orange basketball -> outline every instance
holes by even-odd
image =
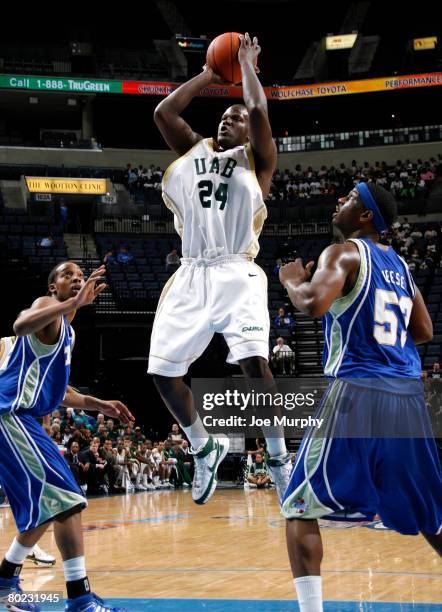
[[[239,33],[235,32],[230,32],[219,35],[212,41],[207,50],[206,61],[208,66],[218,75],[228,82],[235,84],[240,83],[242,79],[241,69],[238,59],[238,51],[240,44]]]

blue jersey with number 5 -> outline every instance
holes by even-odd
[[[382,249],[369,239],[352,239],[359,251],[361,262],[358,277],[354,287],[348,295],[336,300],[323,318],[325,341],[323,360],[325,376],[336,378],[420,378],[421,367],[419,355],[412,339],[407,330],[416,291],[414,283],[406,263],[390,246],[387,251]]]
[[[49,414],[58,408],[65,395],[69,379],[70,371],[71,353],[73,341],[73,331],[64,315],[62,319],[59,340],[55,345],[46,345],[40,342],[34,334],[17,338],[8,343],[9,348],[0,365],[0,415],[12,412],[25,412],[34,416],[39,417]]]

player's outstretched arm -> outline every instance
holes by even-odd
[[[189,124],[180,116],[184,109],[188,106],[191,101],[201,90],[217,80],[212,70],[205,66],[203,71],[193,78],[183,84],[165,98],[156,108],[154,112],[154,120],[163,137],[171,149],[180,155],[184,154],[203,138],[202,136],[192,130]]]
[[[247,32],[241,39],[238,57],[241,68],[244,102],[249,114],[250,141],[255,158],[256,174],[263,193],[263,197],[267,197],[270,190],[271,179],[276,166],[277,155],[276,146],[273,140],[268,114],[267,100],[264,91],[256,73],[256,61],[261,49],[255,36],[252,41]]]
[[[18,317],[13,326],[14,332],[16,336],[24,336],[29,334],[36,333],[55,324],[53,333],[48,329],[47,339],[48,343],[55,343],[58,337],[60,326],[60,317],[76,310],[76,299],[73,297],[63,302],[59,302],[48,296],[43,296],[34,301],[30,308],[21,312]]]
[[[98,283],[105,272],[105,266],[102,266],[90,275],[77,295],[60,302],[49,296],[44,296],[37,299],[28,310],[21,312],[18,317],[13,326],[14,332],[17,336],[22,336],[34,333],[43,343],[52,344],[57,342],[59,336],[61,323],[60,317],[71,313],[84,306],[92,303],[95,299],[106,287],[105,283]]]
[[[408,329],[413,340],[416,345],[431,341],[433,337],[433,326],[431,318],[429,314],[421,293],[417,287],[416,290],[416,294],[413,303]]]
[[[279,276],[281,282],[287,290],[290,300],[300,311],[313,317],[323,316],[337,298],[341,297],[351,275],[356,275],[360,265],[360,257],[356,247],[351,243],[332,245],[326,248],[320,256],[317,269],[310,281],[311,272],[314,262],[309,262],[304,269],[301,258],[280,268]]]
[[[63,400],[61,405],[66,407],[83,409],[81,410],[98,411],[111,418],[119,419],[123,423],[127,423],[135,420],[128,408],[121,402],[117,400],[102,400],[89,395],[85,395],[80,393],[70,386],[68,386]]]

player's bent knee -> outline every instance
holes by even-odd
[[[81,503],[57,515],[51,519],[52,521],[62,523],[64,522],[71,517],[82,512],[85,508],[85,504]]]
[[[252,378],[259,378],[263,376],[268,374],[270,371],[268,363],[266,359],[260,356],[254,356],[243,359],[238,362],[241,367],[246,375]]]
[[[156,387],[160,393],[169,391],[178,383],[183,381],[183,377],[169,377],[157,374],[153,374],[153,380]]]

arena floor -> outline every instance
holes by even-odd
[[[135,611],[194,612],[288,612],[297,610],[285,544],[284,522],[279,514],[274,491],[220,490],[207,506],[199,507],[192,503],[190,491],[171,492],[167,491],[92,499],[83,516],[88,572],[93,590],[106,599]],[[325,554],[323,568],[325,611],[336,612],[432,611],[442,610],[442,577],[440,560],[421,537],[402,537],[376,523],[338,526],[328,522],[323,531]],[[22,574],[25,591],[55,592],[64,590],[62,567],[51,528],[41,541],[42,548],[58,557],[54,568],[36,567],[27,561]],[[0,542],[4,551],[14,534],[14,524],[9,508],[0,508]]]

